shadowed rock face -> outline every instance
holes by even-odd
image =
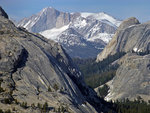
[[[21,28],[17,28],[13,23],[4,16],[0,16],[0,72],[1,86],[5,91],[0,93],[0,103],[1,109],[13,109],[9,105],[3,104],[4,100],[8,98],[13,103],[15,99],[20,103],[27,101],[28,109],[22,109],[19,105],[15,104],[11,105],[15,107],[18,112],[25,112],[27,113],[32,112],[36,112],[36,113],[40,112],[39,109],[33,109],[29,106],[34,103],[36,106],[37,103],[44,104],[46,101],[52,109],[63,105],[71,112],[81,113],[79,112],[87,113],[91,113],[103,111],[107,111],[108,109],[97,96],[95,92],[84,84],[83,78],[80,72],[77,67],[73,63],[70,57],[69,57],[61,46],[53,41],[45,39],[44,37],[38,34],[29,33],[25,29]]]
[[[8,15],[7,14],[2,8],[1,6],[0,8],[0,15],[3,16],[8,19]]]

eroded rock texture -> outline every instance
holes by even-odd
[[[8,18],[6,13],[1,8],[0,13],[0,76],[1,88],[3,89],[0,93],[0,103],[1,109],[8,110],[6,109],[11,109],[11,111],[14,107],[17,112],[24,112],[28,113],[33,112],[37,112],[35,113],[41,112],[39,108],[35,107],[33,110],[33,104],[37,106],[38,103],[43,104],[47,102],[49,106],[49,112],[56,110],[63,105],[68,112],[72,112],[81,113],[79,112],[88,113],[93,113],[102,111],[106,112],[108,108],[104,106],[104,102],[97,97],[95,92],[84,84],[83,78],[80,72],[77,67],[73,63],[71,59],[66,53],[60,44],[56,43],[53,41],[45,39],[44,37],[38,34],[29,33],[29,32],[22,28],[17,28]],[[27,102],[27,109],[20,107],[20,103]],[[9,104],[5,104],[7,99],[10,101]]]

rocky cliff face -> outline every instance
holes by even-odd
[[[98,55],[97,58],[97,62],[98,62],[106,58],[110,55],[113,55],[119,52],[126,52],[126,55],[117,61],[120,66],[117,70],[116,75],[108,84],[110,88],[109,93],[105,98],[107,100],[115,100],[127,98],[133,100],[140,96],[146,101],[150,100],[150,96],[149,87],[150,89],[149,79],[150,75],[149,74],[149,67],[150,63],[149,61],[150,57],[149,53],[150,49],[150,23],[148,22],[149,23],[140,24],[138,20],[134,18],[129,18],[122,23],[119,28],[115,34],[113,38],[103,51],[103,52]]]
[[[21,26],[26,28],[26,29],[30,31],[35,32],[37,33],[45,30],[55,28],[53,27],[59,28],[70,23],[76,16],[77,15],[71,15],[73,14],[61,12],[53,8],[49,7],[47,8],[45,8],[37,14],[34,15],[29,18],[25,18],[20,21],[17,25],[17,26]]]
[[[15,110],[15,112],[24,112],[29,113],[31,112],[36,113],[41,112],[39,108],[32,105],[37,105],[38,103],[43,104],[46,102],[48,103],[48,110],[49,112],[60,110],[59,107],[65,109],[69,112],[84,113],[93,113],[102,111],[106,112],[108,108],[104,106],[104,102],[98,98],[93,90],[86,86],[84,82],[81,74],[77,67],[72,62],[70,58],[59,44],[51,40],[47,40],[42,36],[38,34],[34,34],[27,31],[23,28],[17,28],[11,21],[7,19],[6,13],[0,8],[0,86],[0,103],[1,109],[6,110],[8,109]],[[22,105],[21,103],[27,103],[27,106],[24,108],[19,105],[25,106],[25,104]]]

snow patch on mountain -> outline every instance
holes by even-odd
[[[41,32],[39,33],[49,39],[51,39],[56,41],[60,40],[58,39],[59,37],[57,36],[61,34],[61,33],[69,28],[69,25],[65,25],[67,26],[64,26],[60,28],[55,28],[48,30],[42,31],[44,32]]]
[[[81,17],[86,18],[91,15],[95,14],[97,13],[93,13],[83,12],[81,13]]]
[[[95,19],[100,21],[106,22],[108,22],[106,23],[111,22],[108,24],[113,23],[110,25],[114,25],[113,24],[117,26],[118,28],[121,23],[121,21],[119,21],[111,16],[103,12],[99,13],[90,13],[84,12],[80,14],[82,15],[81,16],[85,18],[90,18]],[[104,21],[104,20],[105,20],[106,21]]]
[[[115,34],[102,33],[101,33],[97,34],[97,35],[92,37],[86,40],[90,41],[94,41],[93,42],[97,40],[101,40],[100,39],[104,41],[106,43],[107,43],[113,38],[111,37]]]
[[[79,28],[85,27],[87,24],[87,23],[86,19],[79,17],[78,17],[74,23],[74,25],[73,23],[74,27]]]

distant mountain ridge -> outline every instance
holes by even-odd
[[[55,41],[58,42],[63,45],[71,57],[78,57],[83,58],[96,57],[96,56],[105,46],[111,39],[115,32],[118,26],[120,25],[121,21],[120,21],[105,13],[67,13],[59,11],[51,7],[47,7],[35,15],[32,16],[28,18],[26,18],[20,21],[17,25],[17,26],[21,26],[32,32],[38,32],[47,38]],[[84,44],[77,44],[77,42],[72,43],[73,45],[67,43],[65,42],[69,42],[69,40],[76,41],[76,39],[72,39],[74,38],[81,39],[82,35],[82,39],[85,39]],[[72,49],[76,47],[75,46],[78,48],[84,48],[83,50],[83,54],[82,54],[75,49]],[[68,29],[73,29],[71,30],[76,31],[76,34],[71,33],[68,33]],[[63,34],[68,34],[63,38],[62,38]],[[92,54],[89,55],[85,54],[88,52]],[[89,48],[91,51],[86,50]],[[73,54],[75,51],[76,55]],[[66,39],[63,41],[61,39]],[[94,46],[89,46],[89,45],[93,45]],[[73,35],[77,36],[73,37]],[[81,40],[79,41],[82,42]],[[93,51],[95,50],[96,52]]]

